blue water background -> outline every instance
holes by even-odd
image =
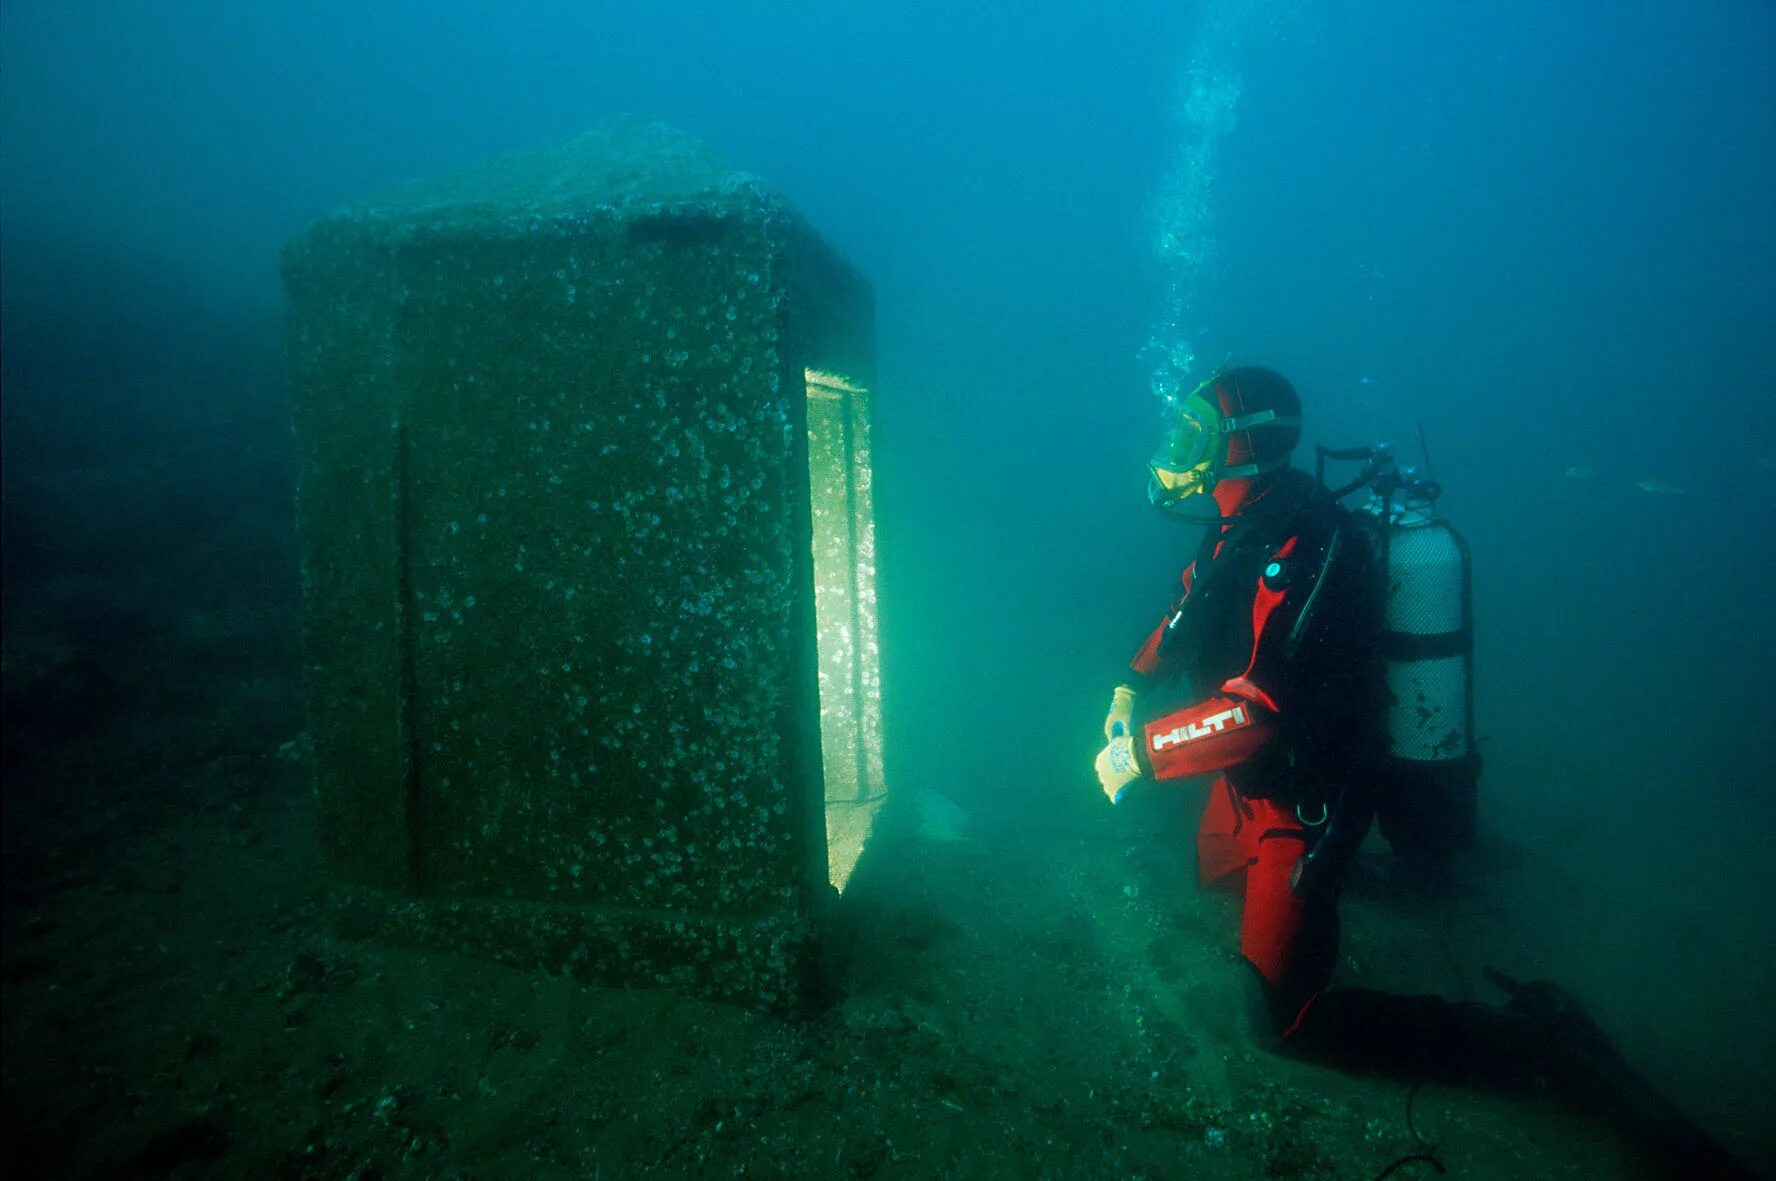
[[[1748,0],[1403,5],[1355,0],[1294,4],[647,4],[17,3],[0,8],[0,246],[3,250],[8,474],[154,445],[142,422],[189,435],[282,429],[276,248],[344,201],[521,145],[561,138],[620,111],[655,115],[700,136],[783,192],[875,284],[881,349],[877,433],[890,775],[999,818],[1096,803],[1088,769],[1103,706],[1122,662],[1164,605],[1192,538],[1145,507],[1143,462],[1161,429],[1148,341],[1183,333],[1201,357],[1274,365],[1302,390],[1311,441],[1429,440],[1448,512],[1473,544],[1486,819],[1616,898],[1684,897],[1718,925],[1693,929],[1704,945],[1767,956],[1772,872],[1755,850],[1776,818],[1776,627],[1769,616],[1776,565],[1776,7]],[[1166,322],[1168,292],[1182,271],[1155,250],[1194,52],[1207,42],[1239,89],[1202,210],[1217,248],[1188,275],[1188,322]],[[187,499],[210,510],[236,493],[194,471]],[[32,520],[67,548],[79,522]],[[292,576],[242,569],[243,583]]]

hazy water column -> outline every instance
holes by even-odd
[[[1180,73],[1175,98],[1176,149],[1154,196],[1155,248],[1168,278],[1165,303],[1146,348],[1152,390],[1169,407],[1201,380],[1192,376],[1196,363],[1197,304],[1217,248],[1214,205],[1216,172],[1222,143],[1234,128],[1243,84],[1238,58],[1251,21],[1266,19],[1267,4],[1209,1],[1204,7],[1188,60]]]

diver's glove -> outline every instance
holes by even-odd
[[[1118,804],[1127,787],[1142,774],[1136,760],[1132,737],[1125,733],[1112,738],[1096,758],[1095,770],[1103,791],[1112,804]]]
[[[1104,723],[1104,735],[1107,742],[1132,733],[1132,714],[1136,693],[1129,685],[1120,685],[1114,690],[1112,703]]]

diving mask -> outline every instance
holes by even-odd
[[[1211,490],[1214,480],[1214,467],[1221,453],[1222,418],[1198,391],[1186,398],[1180,406],[1178,418],[1166,441],[1150,460],[1149,500],[1156,506],[1167,507],[1193,495]]]
[[[1297,435],[1301,420],[1297,413],[1280,414],[1274,409],[1260,409],[1226,417],[1204,392],[1214,390],[1225,375],[1219,374],[1206,381],[1180,403],[1177,420],[1160,451],[1150,461],[1149,499],[1158,507],[1169,508],[1189,496],[1210,491],[1223,479],[1255,476],[1287,467],[1294,437],[1288,437],[1281,446],[1262,446],[1251,440],[1254,429],[1292,429]],[[1252,457],[1249,461],[1229,464],[1229,437],[1245,432],[1245,440],[1234,451],[1237,458]],[[1236,384],[1236,404],[1243,401]]]

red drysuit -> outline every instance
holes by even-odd
[[[1311,481],[1292,471],[1271,501],[1301,506],[1213,529],[1182,578],[1184,592],[1130,662],[1144,702],[1177,677],[1190,682],[1188,702],[1137,719],[1138,760],[1144,772],[1159,780],[1215,774],[1197,837],[1197,873],[1202,884],[1243,891],[1241,951],[1267,983],[1272,1011],[1285,1033],[1330,977],[1337,944],[1336,872],[1312,889],[1298,889],[1297,877],[1309,852],[1337,867],[1354,851],[1370,821],[1359,792],[1362,755],[1375,747],[1365,702],[1373,702],[1373,646],[1364,596],[1369,591],[1364,537],[1336,506],[1313,499]]]

